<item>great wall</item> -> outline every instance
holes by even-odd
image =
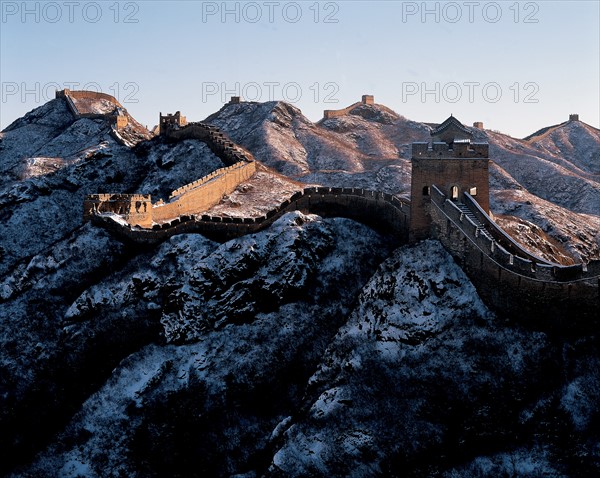
[[[550,263],[527,251],[497,225],[489,215],[488,144],[471,143],[472,133],[452,116],[432,130],[432,143],[413,143],[412,158],[411,200],[407,201],[393,195],[363,189],[314,187],[299,191],[261,217],[229,217],[208,214],[209,210],[256,173],[256,161],[249,152],[234,143],[215,127],[201,123],[189,123],[178,113],[160,117],[158,133],[170,142],[193,138],[203,141],[227,166],[173,191],[168,201],[152,204],[150,195],[130,194],[109,194],[89,195],[84,202],[84,218],[134,244],[152,246],[177,234],[200,233],[220,242],[263,230],[285,213],[295,210],[333,217],[348,217],[390,234],[401,244],[432,238],[439,240],[461,266],[486,302],[492,308],[543,327],[557,327],[561,330],[591,328],[597,325],[600,306],[600,261],[568,266]],[[325,111],[325,118],[336,117],[361,104],[373,104],[373,96],[365,95],[361,101],[348,108],[332,112]]]
[[[374,105],[374,99],[373,95],[363,95],[361,101],[353,104],[345,108],[337,110],[324,110],[324,114],[323,119],[328,119],[341,117],[346,115],[352,110],[362,104],[367,105]]]
[[[160,115],[160,134],[168,141],[180,141],[186,139],[197,139],[207,144],[213,153],[221,159],[228,166],[218,169],[198,180],[180,187],[170,193],[168,202],[159,201],[152,205],[151,195],[99,194],[87,196],[84,202],[84,220],[98,214],[111,213],[122,215],[130,225],[152,228],[153,224],[168,222],[174,219],[207,210],[219,203],[224,195],[232,193],[241,183],[249,179],[256,171],[256,162],[250,153],[234,143],[215,127],[201,123],[189,123],[178,112],[174,115]]]
[[[65,89],[56,92],[56,98],[60,98],[64,99],[69,110],[73,114],[75,118],[83,118],[107,120],[110,126],[110,135],[120,144],[127,146],[132,146],[136,143],[129,138],[132,134],[137,136],[141,139],[149,139],[150,136],[146,134],[142,127],[129,116],[126,110],[118,101],[114,96],[103,93],[92,91],[76,91]],[[98,108],[98,102],[100,102],[104,108]]]

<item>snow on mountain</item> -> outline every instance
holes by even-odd
[[[90,332],[96,319],[135,323],[146,308],[158,316],[161,300],[168,302],[172,318],[160,327],[175,344],[150,342],[124,358],[97,391],[92,392],[54,442],[29,465],[9,476],[117,477],[190,476],[435,476],[470,477],[475,471],[524,476],[584,476],[594,470],[594,458],[570,459],[565,446],[596,457],[593,447],[597,436],[592,424],[598,417],[598,392],[589,360],[594,344],[589,340],[557,348],[554,338],[495,317],[486,309],[462,271],[436,241],[396,249],[371,277],[376,261],[371,252],[389,255],[389,245],[369,229],[351,221],[290,213],[279,220],[273,229],[219,246],[196,235],[176,237],[120,272],[106,278],[73,302],[65,316],[68,341],[90,342],[98,339]],[[253,290],[254,301],[244,310],[225,298],[240,297],[240,280]],[[205,312],[211,301],[224,307],[219,320],[207,320]],[[283,302],[265,300],[276,291],[284,291]],[[564,361],[564,368],[557,374],[556,361]],[[574,426],[579,427],[576,442],[572,437]],[[294,256],[303,257],[299,271]]]
[[[220,244],[196,234],[175,236],[154,248],[133,246],[80,219],[84,195],[101,192],[153,194],[153,201],[223,165],[200,140],[168,143],[157,137],[144,142],[131,131],[131,147],[116,141],[102,118],[74,118],[60,97],[25,115],[0,134],[0,449],[4,450],[0,473],[15,477],[130,477],[435,476],[595,476],[599,473],[598,340],[595,335],[564,337],[552,331],[533,330],[487,310],[462,271],[436,241],[398,248],[390,239],[352,220],[288,213],[264,231]],[[276,201],[306,184],[364,187],[407,195],[410,187],[410,142],[429,140],[429,125],[410,121],[381,105],[359,105],[346,115],[312,124],[297,108],[281,102],[230,104],[208,118],[267,165],[213,210],[231,216],[264,214],[266,201]],[[501,223],[532,250],[564,263],[600,257],[595,134],[586,124],[566,124],[524,141],[474,129],[477,138],[492,141],[491,190],[492,209]],[[564,144],[569,153],[552,152]]]
[[[218,112],[205,119],[227,132],[233,139],[249,149],[266,164],[293,178],[307,183],[376,189],[392,193],[408,194],[410,182],[410,142],[424,140],[429,134],[429,128],[422,124],[409,121],[383,106],[361,105],[351,110],[349,115],[322,121],[314,125],[297,108],[282,102],[264,103],[243,103],[235,105],[227,105]]]
[[[165,199],[172,190],[191,182],[224,165],[203,143],[196,140],[186,140],[172,147],[165,145],[159,138],[140,144],[138,148],[132,148],[119,144],[110,134],[110,126],[105,119],[75,118],[67,108],[64,99],[58,98],[34,110],[15,122],[1,133],[0,152],[0,274],[6,273],[18,262],[40,252],[78,228],[81,223],[81,209],[85,195],[104,192],[154,194],[154,200]]]
[[[566,160],[563,164],[574,166],[583,171],[596,175],[600,174],[600,151],[597,144],[600,140],[600,130],[597,129],[580,121],[569,121],[553,127],[546,128],[541,132],[535,133],[524,139],[537,148],[546,152],[555,157]]]
[[[499,329],[462,272],[437,242],[424,242],[415,247],[400,248],[383,264],[361,292],[358,305],[332,342],[324,356],[320,367],[309,381],[310,396],[304,412],[286,428],[270,469],[272,476],[319,476],[388,476],[393,469],[397,474],[412,456],[436,455],[434,450],[443,450],[445,440],[454,433],[461,437],[462,451],[476,454],[478,446],[470,436],[469,428],[451,430],[455,421],[468,423],[479,414],[486,427],[499,417],[487,411],[485,395],[495,393],[512,402],[508,390],[524,378],[524,362],[534,356],[536,363],[544,354],[540,352],[546,346],[544,336],[525,334],[510,328]],[[506,386],[502,392],[488,377],[494,367],[502,368]],[[420,463],[422,476],[429,476],[428,467],[445,461],[443,455],[429,463]],[[461,406],[465,401],[478,404],[474,410]],[[505,348],[507,341],[512,341],[510,353],[506,355]],[[441,422],[436,418],[441,410],[445,418]],[[479,347],[485,343],[485,359]],[[441,408],[435,411],[430,408],[432,403]],[[508,410],[515,404],[504,403]]]
[[[303,116],[300,110],[293,106],[283,102],[269,102],[265,103],[246,103],[234,105],[227,105],[217,113],[208,117],[206,121],[222,129],[235,141],[250,149],[254,155],[267,165],[293,178],[298,178],[315,169],[355,171],[362,168],[359,159],[363,155],[349,145],[340,143],[335,135],[323,133],[311,122]]]
[[[246,218],[263,216],[289,198],[295,193],[304,189],[307,185],[292,180],[258,163],[256,173],[253,178],[243,183],[217,205],[210,209],[209,214],[220,216]]]
[[[552,155],[529,144],[498,133],[489,132],[490,158],[507,172],[517,181],[532,194],[577,213],[600,215],[600,174],[592,175],[579,169],[575,164],[564,158],[557,158],[556,153]],[[588,140],[583,142],[578,149],[580,154],[590,155]],[[598,135],[595,148],[591,147],[591,154],[600,154],[600,133]]]
[[[368,228],[347,219],[325,219],[291,212],[277,221],[271,229],[219,245],[198,235],[175,236],[156,250],[136,257],[117,273],[105,273],[94,286],[81,288],[81,295],[56,303],[59,337],[42,342],[45,353],[52,361],[41,360],[35,368],[55,370],[68,366],[78,381],[66,389],[72,395],[48,405],[56,414],[65,413],[73,403],[74,388],[89,389],[94,374],[102,373],[107,384],[87,401],[63,434],[67,441],[48,451],[30,470],[15,475],[56,476],[116,476],[124,472],[129,476],[151,476],[169,468],[176,477],[196,460],[198,476],[218,476],[241,467],[265,446],[274,426],[300,401],[305,380],[312,374],[325,347],[353,305],[356,292],[390,250],[390,242]],[[169,427],[188,426],[188,418],[160,423],[171,410],[189,417],[195,439],[186,445],[177,438],[173,444],[168,435],[184,431]],[[27,362],[37,355],[36,347],[24,345],[18,367],[8,376],[16,382],[16,373],[27,374]],[[70,451],[70,435],[84,439]],[[66,345],[75,357],[56,355]],[[172,449],[172,453],[153,453],[155,447]],[[205,452],[188,455],[188,446]],[[20,399],[35,392],[23,390]],[[20,314],[19,304],[14,305],[14,314]],[[171,401],[175,408],[162,408]],[[25,342],[26,330],[18,337]],[[130,333],[138,334],[130,343]]]
[[[345,115],[312,123],[296,108],[281,102],[228,104],[207,119],[272,167],[303,182],[328,186],[368,188],[410,197],[410,158],[412,141],[430,141],[430,126],[408,120],[382,105],[358,105]],[[536,144],[537,137],[521,140],[487,130],[471,129],[476,141],[488,141],[490,145],[490,186],[493,213],[504,215],[517,214],[519,220],[538,224],[553,242],[565,245],[554,253],[544,237],[536,238],[533,232],[525,245],[538,248],[540,252],[556,262],[587,260],[600,257],[600,229],[597,222],[600,217],[600,177],[589,164],[593,164],[600,153],[600,137],[597,130],[580,122],[570,122],[546,132],[545,139],[562,131],[569,139],[570,153],[564,157],[558,152]],[[575,158],[585,158],[586,169]],[[577,232],[570,235],[569,228]]]

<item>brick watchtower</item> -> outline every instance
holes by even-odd
[[[473,133],[454,117],[452,115],[431,132],[432,143],[421,142],[412,144],[411,210],[409,240],[413,242],[429,237],[431,224],[429,208],[431,186],[435,185],[452,200],[460,202],[464,191],[471,194],[485,211],[489,213],[489,183],[488,179],[489,147],[488,143],[472,143]]]
[[[187,125],[187,121],[186,117],[181,115],[180,111],[178,111],[174,114],[162,115],[162,111],[159,115],[159,134],[162,135],[166,134],[168,130],[173,128],[177,129],[186,125]]]

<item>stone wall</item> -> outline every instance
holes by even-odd
[[[165,203],[160,201],[153,205],[150,195],[128,194],[98,194],[85,196],[83,221],[91,219],[95,214],[112,213],[122,216],[123,220],[134,226],[152,228],[153,224],[171,221],[183,215],[197,214],[207,210],[219,203],[224,195],[232,193],[240,183],[249,179],[256,171],[256,162],[241,162],[229,167],[219,169],[200,180],[182,187],[172,193],[169,202]]]
[[[433,185],[431,197],[432,236],[439,240],[465,271],[487,304],[512,318],[538,325],[570,328],[593,327],[597,324],[600,301],[599,291],[600,261],[593,261],[585,265],[563,266],[513,254],[493,239],[488,238],[450,199]],[[514,248],[519,246],[512,240]]]
[[[241,162],[228,167],[219,169],[198,181],[191,183],[176,190],[170,195],[170,201],[166,203],[159,202],[152,207],[152,222],[157,223],[170,221],[183,215],[202,213],[219,203],[224,195],[231,194],[239,184],[249,179],[256,171],[256,162],[251,162]]]
[[[68,108],[76,118],[102,119],[111,121],[111,128],[110,135],[119,143],[125,145],[129,144],[119,135],[119,131],[123,130],[129,123],[129,118],[119,110],[123,106],[112,96],[107,94],[90,91],[73,91],[67,89],[60,91],[56,91],[55,98],[64,98]],[[76,105],[72,98],[79,99],[104,100],[112,102],[115,106],[115,111],[107,114],[82,112]]]
[[[273,209],[263,216],[255,218],[234,218],[205,215],[183,215],[161,225],[157,224],[150,230],[120,224],[109,218],[98,216],[93,217],[94,223],[108,228],[119,235],[139,244],[157,244],[176,234],[189,233],[201,233],[212,239],[223,241],[258,231],[267,227],[284,214],[291,211],[298,210],[308,213],[315,213],[323,216],[346,217],[362,222],[382,232],[392,234],[402,243],[408,240],[409,204],[393,195],[355,188],[307,188],[293,195],[279,206]]]
[[[169,129],[164,133],[165,139],[173,141],[180,141],[186,139],[197,139],[206,143],[214,154],[218,156],[226,165],[232,165],[242,161],[254,161],[254,157],[249,152],[233,142],[222,132],[214,126],[199,122],[190,123],[186,126],[178,129]]]
[[[474,222],[452,201],[436,187],[431,187],[431,235],[440,241],[465,271],[487,304],[511,318],[546,328],[558,327],[561,331],[597,327],[599,299],[600,261],[570,266],[563,266],[546,262],[532,255],[512,253],[521,249],[509,236],[501,240],[514,243],[506,247],[482,232],[479,225]],[[108,216],[92,215],[93,222],[134,243],[151,245],[159,243],[177,234],[190,233],[201,233],[214,240],[223,241],[261,230],[269,226],[282,215],[293,210],[335,217],[348,217],[395,236],[400,243],[408,241],[410,218],[410,204],[395,196],[367,190],[350,188],[304,188],[265,215],[257,218],[235,218],[206,215],[184,214],[162,224],[155,224],[152,229],[136,227],[115,221]],[[465,197],[465,204],[477,204]],[[486,214],[480,207],[477,213]],[[486,222],[493,223],[488,216]]]
[[[60,91],[56,91],[56,97],[67,97],[69,96],[76,99],[106,100],[111,102],[119,107],[123,107],[117,100],[114,96],[103,93],[93,91],[64,89]]]
[[[362,103],[358,102],[357,102],[344,109],[336,110],[324,110],[324,119],[328,119],[340,117],[348,114],[349,111],[358,106]]]
[[[86,196],[83,206],[84,210],[83,215],[84,221],[88,220],[98,214],[109,213],[118,214],[127,222],[132,225],[144,227],[152,227],[152,207],[150,195],[130,194],[96,194]]]
[[[469,193],[463,192],[463,202],[481,223],[496,242],[513,255],[519,256],[540,264],[552,264],[541,257],[531,253],[525,249],[519,244],[497,224],[492,219],[481,207]]]
[[[456,188],[456,197],[461,198],[463,192],[473,192],[480,207],[487,213],[489,212],[489,173],[488,144],[455,143],[452,148],[446,142],[433,143],[431,149],[428,143],[412,143],[411,204],[412,208],[411,217],[411,241],[417,241],[429,237],[430,229],[430,192],[432,185],[436,185],[446,194],[451,195],[452,188]]]
[[[158,134],[162,135],[166,134],[170,130],[174,128],[176,129],[187,125],[187,118],[181,115],[180,111],[178,111],[174,114],[162,115],[162,111],[159,115]]]
[[[224,195],[231,194],[239,184],[249,179],[256,171],[256,162],[251,154],[231,141],[221,132],[216,127],[202,123],[192,123],[180,128],[170,128],[163,133],[167,140],[178,141],[185,139],[197,139],[205,142],[214,153],[228,166],[217,170],[206,176],[175,190],[170,194],[168,202],[159,201],[152,206],[150,196],[106,194],[87,196],[84,202],[84,220],[90,219],[94,213],[113,213],[121,215],[125,221],[134,226],[150,228],[156,223],[169,222],[181,216],[200,213],[209,209],[219,203]],[[143,214],[137,204],[141,197],[144,197]]]
[[[363,95],[360,102],[353,103],[353,104],[345,108],[337,110],[324,110],[324,119],[329,119],[343,116],[349,113],[351,110],[362,104],[374,105],[374,95]]]

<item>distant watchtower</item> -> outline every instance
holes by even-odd
[[[181,115],[180,111],[178,111],[174,114],[161,115],[163,114],[159,112],[159,134],[163,136],[169,128],[178,128],[187,125],[186,117]]]
[[[485,211],[489,213],[489,183],[488,179],[489,147],[488,143],[472,143],[473,133],[454,117],[452,115],[431,132],[432,143],[422,142],[412,144],[411,210],[409,240],[413,242],[430,237],[431,220],[429,211],[431,186],[434,185],[454,201],[460,202],[464,192],[471,194]]]

